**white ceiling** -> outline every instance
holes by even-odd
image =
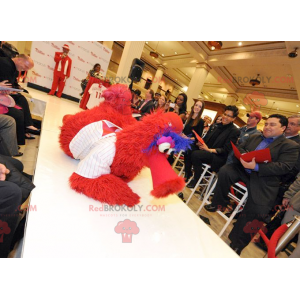
[[[255,91],[259,91],[265,95],[268,100],[268,104],[261,112],[267,114],[271,108],[274,113],[277,109],[287,115],[298,112],[299,97],[300,93],[300,50],[298,57],[293,59],[288,57],[288,53],[296,47],[300,47],[300,42],[266,41],[240,41],[244,44],[238,47],[238,41],[222,41],[223,45],[222,49],[217,51],[212,51],[204,41],[147,41],[142,54],[142,59],[150,63],[154,68],[161,63],[166,67],[165,74],[178,84],[177,88],[188,87],[190,81],[195,71],[196,63],[205,62],[212,68],[206,79],[201,93],[206,96],[208,100],[222,103],[226,98],[228,93],[233,93],[237,94],[239,98],[238,105],[250,110],[249,106],[243,104],[243,100],[246,95]],[[255,78],[259,73],[261,82],[260,86],[252,87],[248,82],[251,78]],[[158,59],[153,59],[150,55],[150,51],[156,51],[159,55]],[[232,82],[227,82],[230,77]],[[232,80],[233,76],[236,80]]]

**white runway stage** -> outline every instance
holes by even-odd
[[[150,194],[152,183],[149,169],[145,168],[129,185],[141,198],[141,203],[133,208],[114,208],[77,193],[70,188],[68,184],[69,177],[76,169],[78,162],[66,156],[60,148],[58,143],[59,127],[65,114],[73,114],[80,111],[77,103],[70,101],[49,96],[44,93],[30,89],[32,96],[47,103],[43,122],[34,180],[36,187],[31,194],[30,206],[37,208],[28,212],[27,222],[22,253],[22,257],[92,257],[96,258],[113,257],[229,257],[233,258],[238,257],[218,236],[175,195],[159,200],[153,198]],[[132,243],[122,243],[122,235],[115,232],[115,228],[119,222],[127,219],[134,221],[139,229],[139,233],[132,236]]]

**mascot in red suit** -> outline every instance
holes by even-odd
[[[68,57],[69,50],[69,46],[65,43],[63,46],[63,52],[56,52],[55,55],[54,60],[56,64],[54,69],[54,73],[52,86],[51,90],[48,94],[50,95],[54,95],[57,88],[58,86],[58,90],[56,96],[60,98],[64,89],[66,81],[70,76],[72,61],[70,57]]]
[[[80,159],[77,170],[70,177],[71,188],[92,198],[113,205],[122,205],[133,206],[139,203],[139,196],[133,192],[127,184],[146,166],[150,168],[153,181],[153,189],[151,194],[157,198],[181,191],[185,185],[183,178],[177,176],[166,159],[166,152],[184,150],[190,146],[190,141],[180,135],[183,125],[179,116],[174,113],[167,113],[159,112],[145,116],[140,122],[135,121],[128,112],[131,96],[127,86],[117,84],[106,90],[103,94],[105,101],[98,106],[89,111],[84,111],[72,116],[64,116],[60,137],[60,144],[65,153],[76,159]]]

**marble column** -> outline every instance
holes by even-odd
[[[227,96],[224,102],[225,105],[236,105],[237,101],[238,103],[238,98],[239,98],[237,94],[233,93],[229,93],[228,95],[227,93]]]
[[[114,41],[103,41],[103,46],[108,47],[106,48],[112,49]]]
[[[164,71],[166,68],[162,65],[157,65],[157,70],[153,80],[153,82],[151,86],[151,89],[155,92],[157,92],[159,84],[162,79]]]
[[[197,99],[203,87],[206,78],[211,68],[207,63],[197,63],[196,68],[189,85],[188,88],[187,93],[186,93],[188,98],[187,109],[189,110],[192,105],[194,104],[194,100],[192,99]]]

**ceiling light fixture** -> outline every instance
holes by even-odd
[[[238,45],[241,46],[242,46],[242,42],[239,42]]]
[[[161,55],[164,56],[164,54]]]
[[[260,74],[258,74],[256,78],[257,79],[252,79],[251,78],[250,83],[252,86],[256,86],[260,84],[260,80],[258,80],[258,78]]]
[[[150,56],[154,58],[158,58],[159,56],[158,51],[157,53],[157,49],[159,42],[158,42],[156,46],[156,49],[154,51],[150,51]]]
[[[174,53],[177,55],[177,52]]]
[[[219,50],[221,49],[223,44],[222,43],[221,41],[209,41],[208,44],[210,46],[211,50],[216,50],[214,49]]]

